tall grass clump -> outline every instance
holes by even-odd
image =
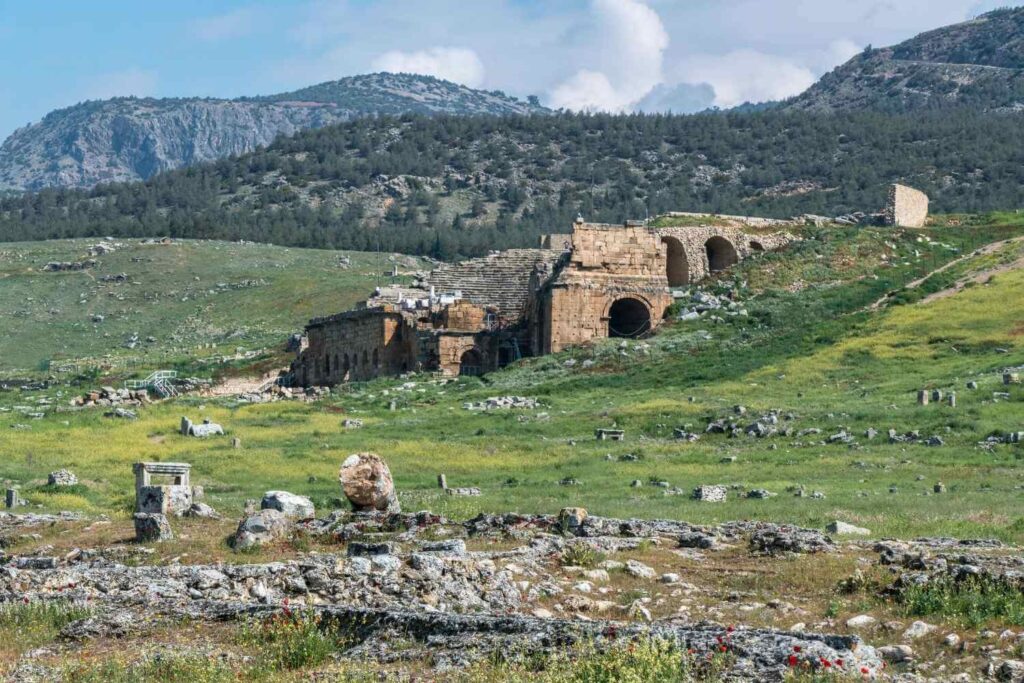
[[[276,671],[300,669],[322,663],[333,653],[344,648],[347,641],[334,624],[324,622],[321,616],[311,611],[293,611],[287,609],[267,619],[253,620],[244,623],[238,638],[240,644],[257,648],[261,654],[261,661],[263,668]]]
[[[25,601],[0,605],[0,642],[18,649],[27,649],[54,640],[62,629],[71,622],[86,618],[92,614],[92,609],[65,600],[43,602]]]
[[[1024,591],[1005,582],[983,576],[976,576],[957,581],[952,578],[931,579],[927,584],[908,586],[898,598],[908,616],[940,616],[952,621],[975,627],[991,621],[1005,622],[1016,625],[1024,625]]]

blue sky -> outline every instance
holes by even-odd
[[[684,111],[789,96],[869,44],[888,45],[928,29],[963,20],[1008,2],[1001,0],[303,0],[254,1],[0,0],[0,139],[54,109],[85,100],[119,95],[228,97],[279,92],[375,69],[415,71],[522,96],[535,93],[548,104],[576,109]]]

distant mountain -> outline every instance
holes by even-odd
[[[380,73],[345,78],[278,95],[230,100],[198,98],[121,98],[86,102],[49,113],[43,120],[16,131],[0,146],[0,190],[37,190],[47,187],[88,188],[100,183],[145,180],[160,172],[248,152],[272,142],[276,137],[372,114],[524,114],[548,112],[538,104],[518,100],[498,92],[484,92],[427,76]]]
[[[1024,109],[1024,8],[996,10],[980,16],[974,20],[929,31],[892,47],[866,50],[826,75],[802,94],[782,104],[781,109],[793,111],[817,111],[866,110],[897,112],[960,106],[986,111],[1014,111]]]

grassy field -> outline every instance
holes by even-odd
[[[113,253],[95,257],[96,268],[71,272],[43,272],[47,262],[78,262],[87,258],[88,249],[100,239],[7,244],[0,247],[0,377],[102,365],[142,369],[181,364],[200,357],[232,355],[237,351],[282,346],[288,335],[299,330],[313,316],[344,310],[369,293],[381,272],[389,282],[392,267],[398,264],[400,272],[415,270],[421,263],[413,257],[288,248],[248,243],[182,241],[167,245],[145,245],[135,240],[123,241]],[[121,274],[128,276],[125,281],[103,280]],[[126,348],[131,337],[139,337],[135,348]]]
[[[610,341],[521,364],[490,376],[440,383],[427,376],[346,386],[315,405],[293,402],[239,406],[225,400],[180,399],[145,408],[136,422],[106,419],[100,410],[51,414],[30,421],[16,411],[0,415],[0,478],[22,485],[24,496],[47,509],[74,509],[127,519],[133,502],[131,463],[142,459],[192,462],[194,482],[206,487],[208,502],[232,519],[240,515],[244,500],[278,488],[311,496],[321,510],[341,505],[337,468],[349,453],[368,450],[382,454],[392,466],[405,510],[428,509],[461,519],[481,511],[555,512],[566,505],[582,505],[594,514],[708,522],[747,518],[784,521],[819,527],[835,518],[870,528],[875,536],[951,535],[1024,541],[1024,446],[1003,444],[984,450],[977,442],[1002,431],[1024,430],[1024,388],[1001,386],[1002,369],[1024,364],[1024,270],[1010,271],[931,304],[910,303],[919,295],[898,290],[905,284],[981,244],[1024,234],[1024,224],[1012,217],[999,216],[923,231],[840,228],[816,231],[789,251],[752,258],[715,287],[736,287],[748,315],[676,323],[642,343]],[[781,428],[821,429],[820,435],[756,438],[703,433],[708,420],[733,416],[735,404],[747,407],[741,426],[770,410],[779,411]],[[921,285],[922,291],[938,291],[958,277],[1020,255],[1019,242],[995,253],[965,261]],[[509,394],[537,397],[545,406],[538,411],[467,412],[462,402]],[[701,503],[648,484],[655,479],[687,491],[700,484],[736,484],[726,504]],[[223,423],[228,435],[203,441],[177,435],[180,415]],[[83,483],[68,493],[41,488],[47,471],[70,467]],[[923,387],[957,391],[958,405],[916,406],[915,392]],[[442,471],[452,486],[480,486],[481,498],[444,497],[434,482]],[[886,430],[942,437],[943,445],[889,444]],[[613,425],[626,429],[625,442],[597,442],[592,430]],[[2,407],[30,403],[47,392],[0,394]],[[695,444],[672,439],[676,426],[703,434]],[[855,437],[856,445],[820,443],[843,430]],[[740,497],[754,487],[779,494],[764,501]],[[869,305],[891,292],[893,304],[873,312]],[[364,420],[362,429],[343,429],[347,416]],[[793,496],[797,486],[825,497]],[[240,437],[243,448],[231,449],[230,437]],[[869,427],[881,432],[872,440],[863,437]],[[333,273],[324,255],[323,278]],[[948,490],[930,495],[940,480]],[[579,485],[559,484],[571,476]]]

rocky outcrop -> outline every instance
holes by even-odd
[[[990,12],[970,21],[930,31],[892,47],[866,50],[828,74],[802,94],[782,105],[784,109],[823,112],[841,110],[870,109],[886,111],[901,111],[953,106],[967,106],[984,110],[1018,111],[1024,104],[1024,9],[1016,8]]]
[[[232,100],[201,98],[154,99],[126,98],[86,102],[49,113],[42,121],[17,130],[0,147],[0,190],[36,190],[46,187],[88,188],[99,183],[145,180],[159,172],[252,151],[255,147],[268,145],[279,136],[376,113],[403,113],[504,114],[537,112],[545,109],[496,93],[483,92],[424,76],[392,74],[373,74],[347,78],[280,95]]]

